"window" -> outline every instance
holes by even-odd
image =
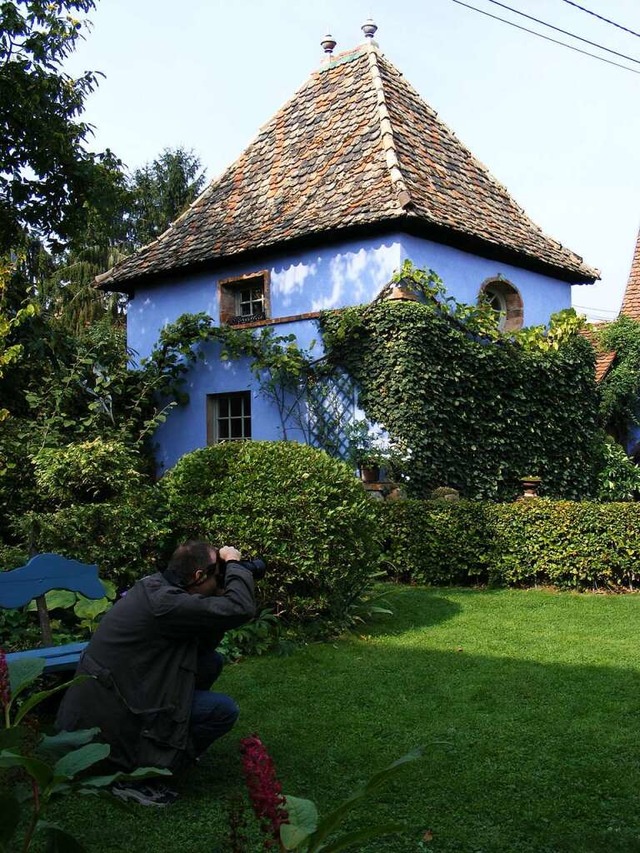
[[[500,315],[499,326],[502,331],[515,331],[521,328],[523,324],[523,301],[518,290],[506,280],[499,277],[486,280],[481,287],[480,294],[495,312]]]
[[[220,319],[221,324],[240,324],[258,322],[267,318],[270,312],[269,297],[269,274],[267,270],[256,273],[252,273],[238,278],[222,280],[219,285]]]
[[[209,395],[207,399],[207,444],[213,444],[225,441],[251,439],[251,396],[249,391],[236,393]]]

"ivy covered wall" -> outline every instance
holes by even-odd
[[[359,388],[359,402],[370,420],[381,424],[412,453],[407,484],[409,495],[424,496],[438,486],[454,486],[467,498],[509,499],[521,492],[520,477],[541,476],[541,494],[579,500],[594,495],[600,433],[598,425],[598,396],[594,376],[594,355],[590,344],[577,333],[580,321],[571,311],[558,314],[549,327],[525,330],[511,337],[501,336],[489,311],[435,297],[441,295],[437,282],[416,271],[422,301],[380,299],[366,306],[323,315],[322,324],[325,346],[333,363],[349,371]]]

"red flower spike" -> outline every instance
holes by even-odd
[[[265,746],[257,735],[253,735],[240,741],[243,769],[251,802],[256,816],[261,822],[262,830],[272,835],[276,842],[279,842],[281,825],[288,822],[288,813],[283,807],[286,800],[282,794],[282,787],[276,776],[274,763]]]

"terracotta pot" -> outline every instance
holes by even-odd
[[[360,466],[360,476],[362,481],[368,483],[377,482],[379,478],[380,470],[378,466]]]

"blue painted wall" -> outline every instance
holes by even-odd
[[[386,237],[339,244],[271,259],[268,264],[258,262],[232,265],[187,279],[139,289],[130,303],[127,317],[129,346],[142,358],[150,353],[162,327],[185,313],[206,312],[216,320],[219,316],[218,281],[269,268],[271,273],[271,318],[286,317],[371,301],[407,258],[418,268],[432,269],[442,278],[450,294],[461,302],[475,303],[481,286],[487,279],[502,276],[520,291],[524,304],[524,325],[546,324],[551,313],[571,306],[571,288],[569,284],[539,274],[475,256],[450,247],[398,233]],[[252,431],[254,439],[277,439],[283,436],[276,409],[259,392],[246,362],[219,362],[217,345],[206,345],[204,352],[205,358],[193,368],[187,386],[191,401],[188,407],[174,410],[157,432],[159,467],[163,469],[170,467],[186,452],[206,444],[206,398],[208,394],[252,390]],[[318,336],[315,320],[285,322],[274,327],[277,334],[295,334],[301,346],[307,349]],[[302,440],[301,433],[290,436]],[[316,341],[317,355],[322,353]]]

